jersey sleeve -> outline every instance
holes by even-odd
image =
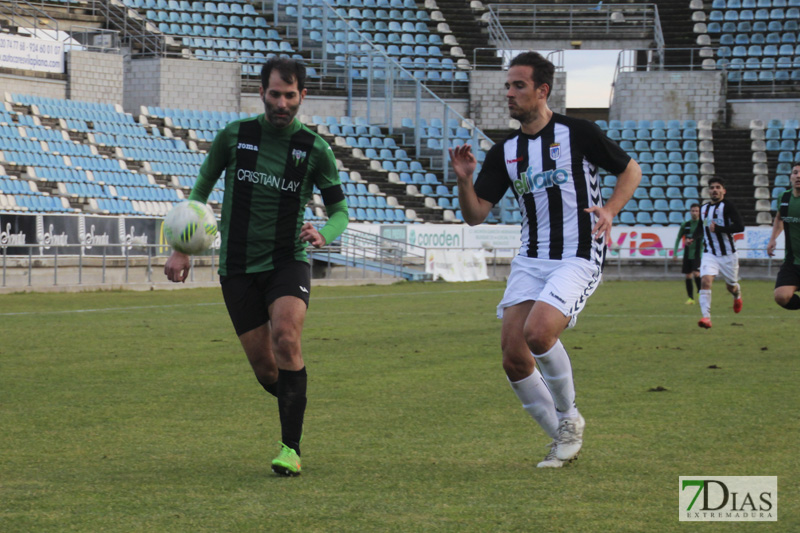
[[[324,226],[318,230],[324,238],[328,244],[341,235],[346,228],[349,221],[349,215],[347,203],[341,186],[335,156],[328,143],[318,137],[315,148],[320,157],[316,160],[315,177],[315,182],[320,191],[328,216],[328,220]]]
[[[196,200],[205,203],[213,189],[214,186],[228,166],[230,155],[229,140],[231,133],[230,129],[232,125],[228,125],[217,133],[212,143],[208,153],[200,168],[198,177],[189,196],[189,200]]]
[[[681,223],[677,236],[675,243],[673,252],[673,256],[677,256],[679,245],[685,233],[688,222],[685,221]]]
[[[480,198],[490,202],[494,205],[500,201],[510,186],[508,175],[504,160],[503,143],[497,143],[491,147],[487,155],[477,178],[474,184],[476,195]]]
[[[744,231],[744,223],[740,214],[733,204],[726,202],[725,209],[725,219],[726,225],[723,227],[715,227],[715,233],[721,233],[732,234]]]
[[[584,121],[585,126],[584,131],[582,136],[585,140],[584,152],[590,162],[602,168],[615,175],[619,175],[626,169],[631,157],[615,142],[611,139],[593,122]]]

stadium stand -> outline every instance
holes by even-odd
[[[348,91],[361,96],[368,81],[387,84],[390,62],[395,60],[414,78],[451,96],[459,90],[465,95],[473,68],[497,68],[499,60],[485,34],[491,3],[440,0],[333,1],[309,0],[299,10],[296,3],[280,0],[272,4],[243,1],[207,2],[168,0],[124,0],[124,6],[85,15],[110,28],[122,27],[112,13],[121,10],[124,20],[143,34],[166,36],[166,53],[192,61],[238,63],[241,67],[242,91],[252,91],[262,62],[276,53],[305,59],[319,94],[341,95]],[[144,106],[138,114],[123,111],[121,106],[16,93],[6,95],[0,110],[0,164],[2,168],[0,208],[12,211],[110,213],[161,216],[172,203],[185,197],[194,181],[205,150],[220,126],[251,113]],[[727,177],[729,195],[741,206],[746,223],[769,224],[775,195],[786,179],[786,165],[798,157],[797,125],[789,118],[753,120],[749,129],[731,127],[729,119],[674,119],[669,116],[639,120],[601,120],[597,123],[640,162],[644,172],[643,182],[617,222],[668,226],[682,220],[690,204],[707,198],[706,183],[712,174]],[[353,117],[303,116],[305,122],[329,141],[337,157],[355,220],[382,223],[439,222],[458,223],[462,219],[452,178],[445,182],[445,150],[466,142],[473,144],[480,165],[489,146],[470,121],[408,118],[392,128]],[[800,77],[800,13],[795,1],[692,0],[684,2],[656,2],[667,49],[663,68],[721,70],[727,79],[727,95],[797,97]],[[519,224],[520,210],[510,192],[492,211],[492,222]],[[622,7],[608,22],[631,27],[638,13]],[[572,7],[556,6],[551,9],[553,27],[563,26]],[[307,210],[310,219],[324,219],[324,208],[317,194]],[[614,186],[613,176],[602,175],[602,197],[609,198]],[[218,208],[223,192],[216,188],[209,201]],[[597,2],[577,0],[574,5],[595,7]]]

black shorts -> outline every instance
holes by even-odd
[[[277,299],[284,296],[294,296],[304,301],[307,308],[309,303],[311,273],[309,264],[301,261],[295,261],[266,272],[228,276],[221,276],[220,281],[225,303],[237,335],[239,336],[264,324],[269,320],[269,306]]]
[[[684,254],[682,266],[682,274],[688,274],[700,270],[701,260],[699,257],[689,258]]]
[[[775,286],[777,288],[783,286],[789,286],[800,287],[800,265],[784,262],[781,267],[778,273]]]

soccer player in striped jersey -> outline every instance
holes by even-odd
[[[504,369],[511,386],[525,409],[553,440],[549,451],[538,467],[559,467],[576,456],[582,447],[585,421],[575,405],[575,390],[570,359],[559,337],[565,328],[573,326],[578,314],[599,283],[613,219],[631,197],[641,179],[640,166],[593,123],[556,114],[546,105],[553,86],[554,65],[536,52],[525,52],[512,59],[507,75],[506,95],[510,116],[520,122],[521,128],[490,149],[477,180],[473,183],[476,159],[468,143],[449,151],[457,179],[459,199],[464,219],[470,225],[480,224],[510,187],[518,201],[522,216],[521,247],[512,264],[506,290],[497,310],[498,318],[502,318],[501,344]],[[603,205],[598,177],[598,165],[619,176],[617,185],[607,204]]]
[[[785,237],[785,258],[777,276],[774,294],[774,298],[777,304],[789,310],[795,310],[800,309],[800,297],[796,293],[800,288],[800,162],[796,162],[793,167],[790,178],[791,188],[780,195],[778,202],[778,210],[775,216],[771,237],[768,243],[767,251],[769,255],[773,257],[776,246],[776,239],[783,230]]]
[[[703,204],[700,211],[701,222],[695,230],[694,239],[704,238],[704,250],[700,267],[701,283],[699,294],[700,307],[703,316],[698,323],[699,327],[708,329],[712,328],[711,315],[711,287],[716,275],[720,275],[725,279],[727,289],[733,296],[733,311],[739,314],[743,305],[740,286],[738,282],[738,255],[734,242],[734,234],[744,231],[744,224],[740,215],[732,203],[724,199],[726,192],[723,179],[719,177],[712,177],[707,184],[711,202]]]
[[[281,432],[281,449],[272,463],[272,470],[279,475],[295,476],[301,473],[300,449],[306,405],[307,374],[301,351],[301,334],[309,300],[311,273],[305,249],[308,243],[317,248],[331,242],[343,232],[349,220],[346,200],[339,181],[335,158],[327,142],[294,118],[307,92],[304,86],[306,71],[301,61],[275,57],[262,67],[260,92],[265,114],[231,122],[216,135],[189,198],[205,202],[219,178],[225,173],[225,188],[220,225],[221,242],[219,274],[224,300],[238,337],[258,381],[266,391],[277,397]],[[316,185],[319,189],[329,218],[319,231],[309,222],[304,222],[304,209]],[[184,282],[189,273],[190,257],[174,251],[165,265],[165,273],[172,282]]]

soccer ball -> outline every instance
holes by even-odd
[[[200,253],[208,249],[214,241],[217,233],[217,223],[212,209],[206,204],[192,200],[187,200],[174,205],[166,216],[163,225],[163,232],[167,242],[174,250],[191,255]]]

